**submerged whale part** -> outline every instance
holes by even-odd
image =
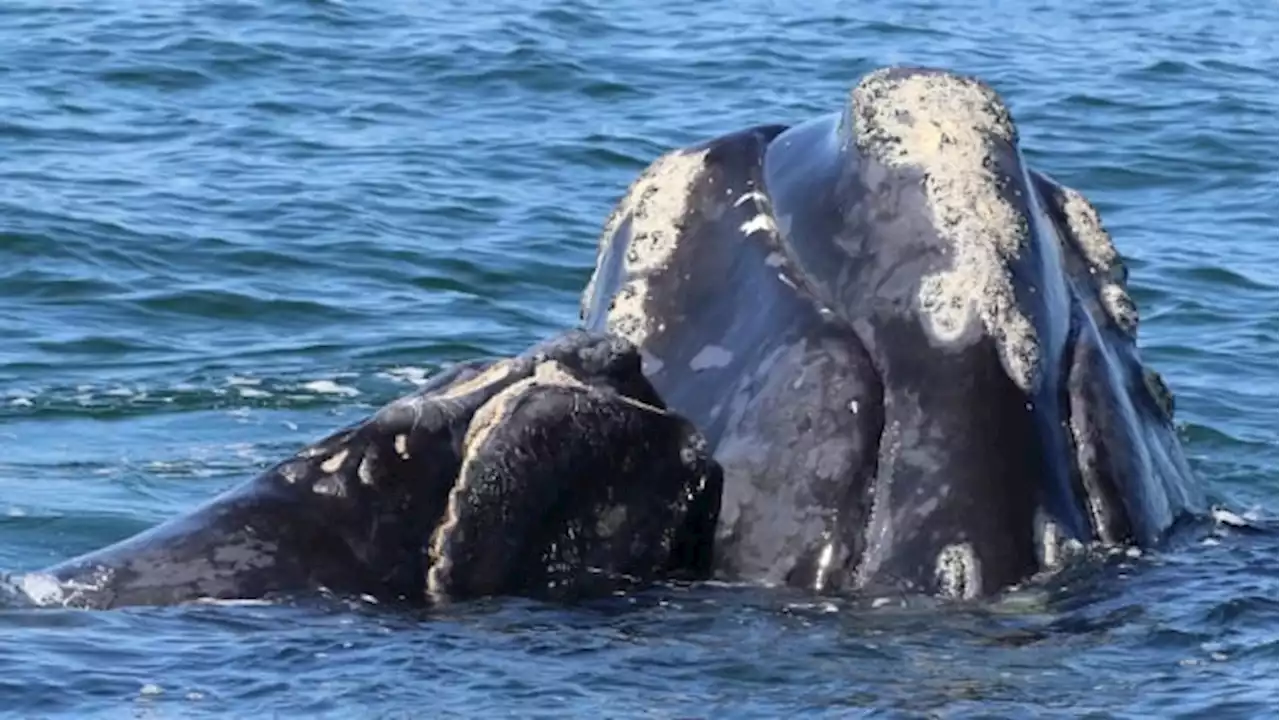
[[[1051,567],[1064,543],[1155,545],[1180,516],[1204,511],[1204,498],[1174,432],[1172,395],[1137,350],[1137,310],[1126,289],[1127,270],[1094,209],[1082,195],[1027,166],[1011,112],[994,90],[976,79],[935,69],[897,67],[873,71],[857,83],[843,111],[791,126],[756,126],[669,152],[644,171],[617,204],[602,230],[594,274],[582,297],[582,324],[591,331],[615,333],[639,346],[646,376],[666,404],[701,429],[725,475],[716,542],[716,571],[727,577],[831,591],[879,589],[967,597],[989,595]]]
[[[317,590],[403,603],[441,602],[494,593],[569,598],[668,577],[700,578],[708,574],[721,477],[701,435],[688,422],[666,410],[643,376],[635,348],[620,339],[573,331],[553,338],[515,358],[466,362],[438,375],[417,392],[391,402],[365,420],[330,435],[187,514],[138,535],[24,578],[18,585],[39,590],[36,603],[100,608],[223,599],[250,599]]]

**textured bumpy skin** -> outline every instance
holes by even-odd
[[[709,460],[704,439],[687,421],[604,389],[582,385],[548,362],[531,383],[513,385],[485,406],[472,423],[467,456],[450,497],[449,510],[434,536],[428,589],[437,598],[523,593],[558,599],[611,591],[674,576],[704,577],[710,570],[710,541],[714,531],[721,487],[719,469]]]
[[[547,576],[556,575],[561,593],[585,592],[595,575],[699,575],[709,562],[720,476],[700,437],[688,423],[666,411],[641,373],[635,347],[620,339],[574,331],[553,338],[514,358],[465,363],[442,373],[418,391],[388,404],[368,419],[329,436],[191,512],[131,538],[24,578],[20,583],[37,603],[87,607],[169,604],[204,599],[245,599],[320,589],[413,603],[477,592],[545,594]],[[544,547],[580,527],[606,527],[592,513],[602,509],[630,519],[597,534],[601,544],[577,555],[560,554],[554,572],[545,561],[528,568],[517,563],[472,563],[469,558],[506,558],[512,548]],[[492,514],[496,506],[535,514],[502,520]],[[445,541],[433,548],[432,538],[443,525]],[[430,583],[447,566],[447,581]]]
[[[827,590],[877,588],[968,597],[992,593],[1055,564],[1065,543],[1155,543],[1181,514],[1203,510],[1203,498],[1182,454],[1172,421],[1172,401],[1158,375],[1143,366],[1135,343],[1137,318],[1119,256],[1087,200],[1025,166],[1011,113],[992,89],[974,79],[930,69],[892,68],[869,73],[855,88],[844,111],[791,127],[760,126],[673,151],[654,162],[629,189],[605,224],[593,277],[583,297],[584,325],[623,336],[640,346],[647,376],[669,407],[703,429],[723,470],[725,486],[717,540],[718,570],[727,576]]]

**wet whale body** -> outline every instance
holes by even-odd
[[[706,577],[722,479],[700,433],[687,421],[665,410],[642,374],[636,349],[620,339],[571,331],[551,339],[514,358],[463,363],[435,377],[419,391],[388,404],[363,421],[334,433],[189,513],[133,537],[21,579],[22,589],[36,603],[91,608],[172,604],[200,600],[268,598],[322,591],[415,605],[487,595],[512,594],[563,600],[636,586],[656,578]]]
[[[582,328],[551,338],[517,357],[461,363],[365,420],[320,440],[182,518],[23,579],[25,594],[43,603],[97,607],[257,597],[322,589],[419,604],[506,593],[565,599],[672,578],[719,578],[837,592],[923,593],[965,598],[990,595],[1057,565],[1075,546],[1157,545],[1180,517],[1204,511],[1204,499],[1173,429],[1173,395],[1137,351],[1138,313],[1127,291],[1127,270],[1091,204],[1024,161],[1011,113],[994,91],[976,79],[930,68],[887,68],[864,76],[842,111],[793,126],[752,127],[667,153],[642,172],[609,215],[600,239],[596,268],[582,297]]]
[[[1172,394],[1136,349],[1138,313],[1126,289],[1127,270],[1088,200],[1026,164],[1011,113],[994,90],[976,79],[934,69],[897,67],[871,72],[856,85],[843,111],[793,126],[758,126],[667,153],[645,169],[613,210],[600,240],[596,269],[581,301],[584,327],[625,337],[641,349],[647,377],[669,407],[691,420],[705,434],[725,475],[716,542],[716,572],[724,576],[831,591],[871,590],[969,597],[988,595],[1057,565],[1066,550],[1083,544],[1153,546],[1181,517],[1203,511],[1204,499],[1174,432]]]

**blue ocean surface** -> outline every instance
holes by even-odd
[[[784,591],[722,585],[666,587],[574,608],[509,599],[474,602],[419,616],[341,600],[93,611],[0,605],[0,717],[335,717],[1273,717],[1280,710],[1277,653],[1278,298],[1277,9],[1275,2],[1171,1],[811,3],[563,0],[468,2],[6,0],[0,10],[0,572],[21,573],[97,548],[181,513],[399,395],[454,360],[515,352],[573,323],[606,215],[641,169],[665,150],[764,122],[792,123],[838,109],[861,74],[888,63],[931,64],[981,76],[1011,104],[1029,162],[1092,199],[1130,266],[1143,354],[1175,391],[1179,427],[1192,463],[1214,497],[1215,522],[1162,551],[1107,559],[990,603],[875,607]]]

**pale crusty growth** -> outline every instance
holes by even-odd
[[[1011,116],[996,93],[976,80],[945,74],[916,74],[895,78],[888,69],[869,73],[853,91],[853,130],[858,146],[889,166],[914,166],[924,171],[926,196],[938,234],[952,245],[953,267],[922,279],[918,300],[932,332],[943,341],[961,337],[974,309],[997,344],[1007,372],[1019,387],[1028,392],[1037,380],[1041,351],[1034,327],[1018,306],[1008,267],[1028,243],[1027,223],[1000,193],[998,180],[993,171],[992,142],[1017,143]]]
[[[939,595],[955,599],[973,599],[982,593],[981,570],[980,561],[971,545],[965,541],[944,547],[937,557],[935,565],[935,578],[938,584]]]
[[[1081,249],[1091,266],[1101,272],[1110,273],[1119,258],[1118,253],[1110,236],[1102,226],[1099,214],[1094,206],[1078,191],[1065,186],[1061,188],[1063,196],[1063,208],[1071,229],[1078,241]]]
[[[1074,189],[1063,187],[1063,210],[1070,229],[1094,276],[1099,278],[1102,306],[1115,323],[1128,335],[1135,338],[1139,319],[1136,306],[1122,285],[1116,269],[1120,259],[1111,237],[1102,225],[1097,209],[1080,193]]]
[[[321,469],[327,473],[336,473],[343,465],[349,455],[348,449],[341,449],[336,453],[321,464]]]
[[[489,436],[508,415],[511,403],[535,385],[582,387],[582,383],[575,378],[558,362],[549,361],[537,365],[533,375],[514,383],[497,394],[476,411],[465,433],[463,443],[463,457],[455,484],[450,492],[445,516],[433,535],[429,557],[433,559],[427,575],[427,592],[430,597],[443,599],[443,575],[450,570],[450,561],[444,550],[444,542],[459,521],[459,505],[468,489],[471,468]]]
[[[482,372],[468,380],[448,387],[445,391],[435,397],[441,399],[451,399],[461,397],[468,393],[505,379],[511,372],[512,362],[508,360],[503,360],[497,362]]]
[[[574,386],[583,385],[559,363],[554,361],[547,361],[536,366],[533,375],[511,385],[493,397],[476,411],[466,431],[463,442],[464,450],[463,469],[475,450],[482,446],[486,438],[504,418],[511,400],[521,395],[526,389],[535,385]]]
[[[691,190],[704,168],[706,151],[694,152],[676,150],[662,156],[651,164],[631,186],[626,195],[610,216],[601,235],[601,253],[627,216],[631,218],[630,243],[625,249],[624,271],[628,280],[617,292],[608,315],[608,330],[639,345],[654,329],[643,308],[649,292],[649,276],[665,268],[678,244]],[[594,296],[597,277],[594,273],[582,297],[587,298]]]
[[[1100,294],[1104,309],[1122,331],[1131,337],[1136,337],[1137,328],[1139,321],[1137,308],[1128,294],[1118,283],[1108,282],[1102,286]]]

